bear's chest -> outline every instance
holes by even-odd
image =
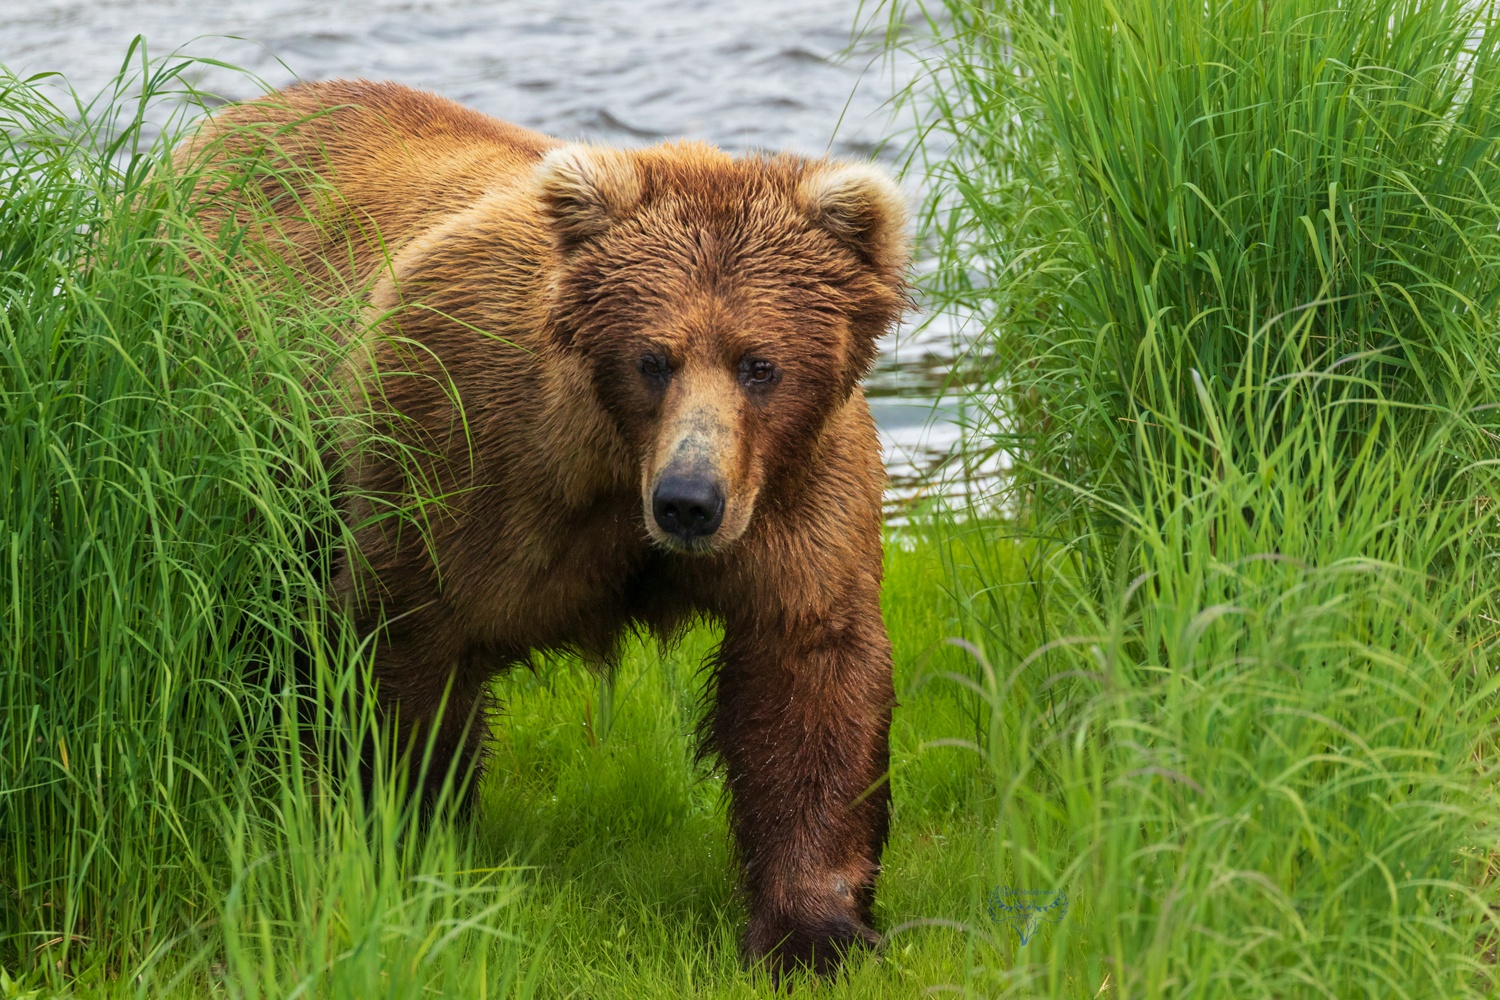
[[[609,498],[575,510],[549,512],[529,507],[494,512],[489,519],[475,519],[463,550],[478,557],[465,560],[462,585],[448,588],[448,598],[472,624],[481,642],[516,650],[568,645],[593,646],[622,629],[643,599],[640,591],[652,560],[648,537],[638,518],[639,502],[633,498]]]

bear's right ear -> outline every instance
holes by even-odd
[[[541,160],[536,169],[545,213],[565,249],[570,249],[602,234],[630,214],[641,199],[641,181],[637,168],[628,155],[620,151],[569,143],[553,150]]]

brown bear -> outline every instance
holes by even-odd
[[[898,188],[874,166],[776,154],[735,157],[689,141],[627,151],[561,142],[402,86],[361,81],[302,85],[216,113],[176,156],[178,166],[218,166],[201,217],[249,224],[251,236],[333,294],[364,288],[371,318],[347,380],[379,428],[415,448],[425,507],[422,531],[403,530],[363,501],[350,510],[359,557],[345,559],[334,586],[363,634],[375,633],[378,696],[405,735],[435,736],[439,760],[474,761],[484,726],[472,723],[494,672],[540,651],[569,650],[608,664],[623,634],[639,628],[667,638],[700,617],[722,622],[703,741],[725,770],[733,835],[749,905],[746,954],[779,972],[799,963],[830,972],[850,943],[878,941],[869,920],[888,822],[888,732],[894,699],[890,648],[880,611],[883,468],[876,430],[859,384],[906,304],[906,213]],[[356,443],[346,457],[352,493],[415,501],[412,468]],[[225,179],[258,162],[267,181],[258,187]]]

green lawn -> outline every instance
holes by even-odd
[[[733,887],[719,781],[691,764],[691,729],[698,715],[699,666],[715,638],[701,630],[664,657],[653,645],[631,645],[616,680],[611,717],[602,710],[599,679],[577,664],[547,665],[534,675],[520,670],[499,683],[504,706],[476,829],[476,858],[497,864],[514,857],[531,865],[526,920],[540,966],[539,995],[604,997],[755,996],[770,986],[743,973],[737,951],[745,914]],[[968,750],[923,746],[929,740],[973,735],[974,698],[950,683],[916,684],[924,674],[956,665],[939,644],[961,628],[941,596],[948,577],[934,544],[888,546],[887,616],[895,648],[900,699],[893,734],[895,814],[877,912],[882,928],[929,917],[988,925],[982,898],[989,892],[986,805],[995,799],[982,759]],[[858,960],[848,981],[827,992],[839,996],[917,996],[930,983],[962,981],[971,943],[951,928],[919,927],[898,933],[882,961]]]

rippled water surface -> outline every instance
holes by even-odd
[[[210,67],[195,67],[194,84],[228,101],[247,98],[294,81],[346,77],[389,79],[433,90],[483,111],[556,136],[627,145],[680,137],[703,139],[730,150],[774,149],[896,161],[900,123],[892,119],[890,100],[917,72],[913,60],[882,56],[878,27],[857,38],[855,24],[873,13],[856,0],[579,0],[568,2],[445,0],[226,0],[0,0],[0,62],[23,75],[60,70],[77,91],[92,95],[116,74],[132,36],[143,35],[153,57],[174,51],[229,62],[253,75]],[[957,440],[957,403],[940,392],[950,346],[948,329],[938,324],[918,336],[909,329],[890,339],[866,390],[882,430],[895,504],[922,492],[921,473],[934,465]]]

